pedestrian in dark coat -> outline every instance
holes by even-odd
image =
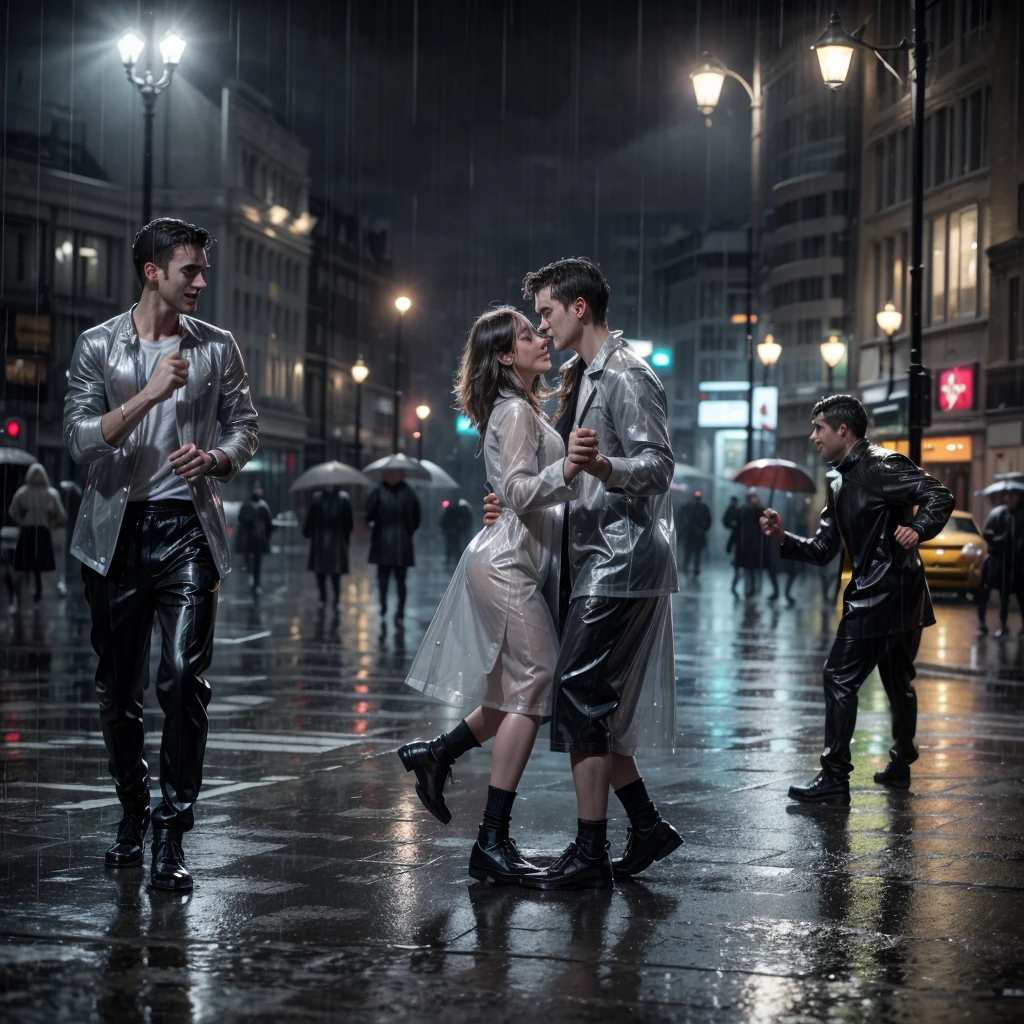
[[[349,572],[349,540],[354,524],[352,508],[348,494],[339,488],[317,494],[309,510],[303,529],[303,536],[311,540],[307,567],[316,577],[321,604],[327,604],[326,579],[330,576],[335,604],[339,602],[341,576]]]
[[[683,551],[682,568],[684,574],[689,571],[690,563],[693,563],[693,578],[699,578],[701,555],[707,548],[706,534],[712,523],[711,511],[702,500],[702,492],[696,490],[691,501],[681,506],[676,516],[677,536]]]
[[[395,616],[396,623],[403,620],[406,600],[406,576],[408,567],[415,564],[413,536],[419,526],[421,513],[419,501],[412,489],[405,482],[401,471],[385,471],[379,484],[372,489],[367,499],[366,522],[372,528],[368,562],[377,565],[382,618],[387,615],[387,597],[390,577],[395,576],[398,594],[398,604]]]
[[[999,498],[1003,503],[993,509],[985,522],[983,534],[988,546],[988,554],[982,567],[982,578],[977,597],[977,608],[981,634],[987,633],[986,614],[990,592],[994,589],[999,591],[999,608],[1000,626],[993,636],[1000,638],[1008,633],[1007,624],[1011,594],[1016,593],[1020,610],[1024,616],[1024,506],[1019,492],[1008,491]]]
[[[747,500],[739,509],[734,533],[735,541],[733,546],[734,560],[734,575],[731,588],[735,595],[741,569],[746,573],[745,595],[749,597],[760,591],[762,570],[769,573],[773,589],[771,600],[777,599],[779,595],[777,572],[777,555],[763,533],[759,522],[764,511],[755,488],[750,488],[747,493]]]
[[[42,599],[42,573],[55,571],[56,566],[50,532],[66,524],[66,515],[57,490],[49,485],[49,479],[42,465],[34,462],[28,469],[24,483],[14,494],[9,510],[10,516],[20,529],[13,559],[14,572],[34,577],[36,603]]]
[[[239,511],[237,549],[247,558],[247,567],[251,577],[251,588],[254,596],[261,592],[261,564],[263,556],[270,553],[270,536],[273,529],[273,516],[269,506],[264,499],[264,491],[257,484],[253,489],[250,499],[243,504]]]

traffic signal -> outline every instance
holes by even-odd
[[[25,421],[17,417],[7,417],[3,422],[3,429],[0,435],[0,442],[24,447],[27,441],[27,433]]]

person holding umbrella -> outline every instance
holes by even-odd
[[[825,740],[820,773],[807,785],[789,787],[789,798],[803,803],[850,804],[849,777],[853,769],[850,750],[856,719],[859,687],[877,665],[892,709],[893,742],[888,766],[873,777],[877,784],[908,789],[911,779],[910,765],[919,757],[914,743],[918,702],[911,682],[922,629],[935,621],[918,544],[941,533],[954,507],[951,492],[903,455],[871,444],[866,438],[867,415],[861,403],[851,395],[830,395],[813,406],[811,439],[822,457],[839,472],[828,489],[815,536],[806,539],[784,531],[781,514],[769,508],[760,519],[764,535],[781,547],[782,556],[820,565],[832,560],[844,544],[852,565],[852,578],[844,594],[844,608],[837,635],[824,667]]]
[[[327,602],[326,579],[330,576],[335,606],[339,603],[341,576],[349,572],[349,541],[354,523],[352,507],[347,493],[336,485],[316,493],[303,526],[303,536],[309,539],[310,545],[307,567],[316,577],[320,604],[324,606]]]
[[[986,519],[983,535],[988,544],[988,553],[982,568],[982,575],[977,597],[977,607],[980,634],[987,634],[986,613],[991,589],[999,590],[999,608],[1000,628],[993,634],[998,639],[1009,633],[1007,625],[1011,593],[1016,593],[1020,610],[1024,616],[1024,502],[1024,481],[1002,481],[985,489],[993,500],[999,502]]]
[[[372,529],[368,562],[377,565],[381,618],[385,619],[388,609],[388,593],[391,576],[395,578],[397,590],[397,606],[394,618],[396,626],[402,627],[407,595],[407,569],[415,564],[413,537],[420,524],[421,510],[419,501],[415,493],[405,480],[406,473],[402,463],[414,461],[398,454],[389,457],[393,465],[376,467],[381,479],[368,496],[366,510],[366,523]],[[375,466],[369,466],[367,472],[374,470]]]

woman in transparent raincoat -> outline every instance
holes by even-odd
[[[550,715],[552,679],[557,653],[558,552],[561,539],[562,506],[575,496],[570,484],[583,467],[566,460],[564,442],[539,410],[543,374],[551,365],[547,338],[536,333],[525,316],[509,306],[484,313],[471,328],[456,389],[463,410],[480,431],[488,481],[500,498],[503,511],[497,524],[480,532],[465,551],[412,664],[407,684],[446,703],[477,707],[455,729],[430,741],[415,740],[397,751],[407,771],[415,772],[420,800],[443,824],[452,819],[442,793],[456,757],[493,737],[492,768],[486,808],[469,864],[470,876],[495,883],[516,884],[521,873],[538,869],[524,860],[509,832],[512,803],[542,719]]]

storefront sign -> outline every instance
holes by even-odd
[[[722,400],[718,399],[702,399],[698,406],[698,426],[705,428],[738,428],[747,426],[749,417],[749,406],[745,399]],[[755,430],[776,430],[778,422],[778,388],[755,386],[754,391],[754,412],[753,425]]]
[[[939,370],[936,376],[935,395],[938,410],[942,412],[956,412],[973,410],[976,406],[976,380],[978,363],[952,367]]]

